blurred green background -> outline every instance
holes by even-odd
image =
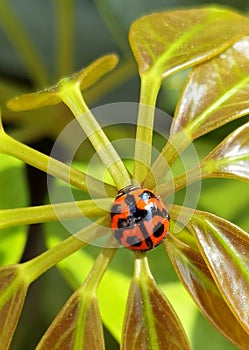
[[[20,140],[48,154],[57,135],[71,119],[67,110],[41,110],[37,112],[13,113],[7,110],[5,104],[8,99],[23,92],[35,90],[54,83],[63,75],[67,75],[82,68],[100,56],[112,52],[118,53],[121,63],[115,75],[102,85],[90,90],[86,96],[90,107],[117,102],[138,102],[139,94],[139,81],[135,63],[129,48],[128,39],[129,26],[136,18],[154,11],[166,10],[178,8],[219,4],[229,6],[249,16],[249,4],[247,0],[226,1],[154,0],[95,0],[1,0],[0,9],[0,100],[5,126],[9,133]],[[32,350],[44,332],[73,290],[57,270],[53,268],[31,286],[11,348],[13,350]],[[229,350],[236,349],[213,328],[196,309],[194,305],[180,284],[164,252],[162,246],[148,254],[152,271],[156,279],[177,311],[186,328],[194,350]],[[245,230],[249,231],[248,206],[249,190],[248,185],[230,180],[213,180],[204,180],[198,208],[212,212],[225,218],[240,226]],[[46,200],[46,176],[40,172],[28,167],[25,170],[19,162],[8,165],[7,171],[4,165],[0,167],[0,179],[1,189],[0,204],[5,203],[8,197],[9,206],[22,205],[14,199],[18,187],[22,187],[26,192],[22,196],[27,204],[34,205],[43,204]],[[58,224],[49,224],[44,228],[37,224],[29,228],[27,245],[21,258],[24,262],[45,249],[46,241],[44,237],[52,232],[65,230]],[[181,88],[187,72],[183,72],[168,79],[164,82],[159,96],[158,107],[172,115]],[[195,146],[201,158],[206,154],[232,130],[246,121],[249,117],[244,117],[197,140]],[[132,254],[128,251],[121,250],[114,259],[110,270],[118,273],[117,284],[131,277],[133,264]],[[30,72],[22,37],[26,38],[24,42],[31,42],[34,50],[43,63],[45,72],[47,76],[45,80],[36,81]],[[114,350],[119,348],[114,336],[105,330],[107,350]],[[90,246],[85,252],[93,259],[100,250]],[[125,136],[125,130],[115,130],[115,137]],[[12,187],[10,171],[13,175],[13,168],[17,177],[12,181],[17,185]],[[181,202],[184,194],[179,194],[176,200]],[[51,123],[51,117],[56,117],[58,122]],[[88,271],[84,269],[82,276]]]

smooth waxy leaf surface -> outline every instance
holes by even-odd
[[[241,40],[233,44],[233,46],[212,59],[193,68],[190,74],[180,100],[177,106],[171,130],[171,135],[184,128],[189,136],[193,139],[198,137],[230,121],[240,117],[248,113],[249,109],[249,37],[246,37]]]
[[[78,349],[95,349],[104,350],[104,341],[101,320],[98,307],[97,300],[95,295],[87,295],[86,293],[83,295],[77,290],[67,302],[52,324],[47,331],[38,345],[37,350],[63,349],[67,350]]]
[[[179,240],[171,234],[167,237],[167,241],[164,244],[174,267],[180,279],[202,312],[209,320],[223,335],[240,348],[245,349],[249,342],[249,334],[244,330],[231,311],[219,291],[205,262],[199,251],[197,250],[195,245],[191,246],[192,237],[185,227],[178,235],[180,239]]]
[[[196,181],[198,181],[202,178],[211,178],[217,177],[237,179],[249,181],[249,123],[246,123],[234,131],[229,135],[212,151],[204,158],[198,166],[179,176],[174,179],[176,190],[178,190]],[[172,187],[166,183],[157,189],[159,190],[161,195],[166,195],[172,191]],[[229,196],[232,192],[232,187],[228,187],[223,190],[225,191],[229,190]],[[228,208],[224,213],[228,214]],[[224,186],[228,186],[225,183]],[[206,194],[202,194],[202,196]]]
[[[102,323],[100,315],[96,296],[96,292],[98,285],[116,250],[115,249],[105,248],[98,256],[87,278],[83,284],[72,296],[67,302],[46,333],[39,344],[38,349],[76,349],[74,350],[81,349],[97,349],[104,350],[104,340],[102,327]]]
[[[237,129],[233,132],[210,153],[201,163],[201,169],[203,176],[210,176],[214,177],[219,176],[224,176],[241,179],[249,181],[249,123],[247,123]]]
[[[58,94],[59,86],[65,82],[61,80],[58,85],[56,85],[46,90],[41,91],[36,93],[27,94],[19,96],[8,101],[7,107],[14,111],[21,111],[34,109],[46,106],[50,106],[61,102],[61,98]],[[78,83],[81,90],[85,90],[91,86],[104,75],[110,71],[115,67],[118,62],[118,59],[116,55],[108,55],[100,58],[79,72],[75,74],[72,77],[64,79],[66,80],[64,81],[73,80]]]
[[[188,225],[189,230],[196,236],[200,251],[221,293],[234,315],[249,334],[249,304],[248,300],[249,290],[249,235],[238,227],[225,220],[205,212],[195,211],[194,215],[192,216]]]
[[[176,71],[183,68],[197,63],[213,56],[222,51],[240,38],[249,33],[249,20],[233,12],[220,8],[211,8],[206,8],[179,10],[157,13],[142,17],[132,24],[129,37],[132,49],[138,64],[139,70],[141,75],[149,71],[151,71],[159,77],[163,78]]]
[[[121,349],[127,350],[134,349],[139,350],[150,349],[161,350],[159,349],[189,350],[190,347],[184,331],[173,309],[166,298],[156,284],[149,271],[146,258],[142,257],[135,260],[135,273],[130,288],[124,324]]]

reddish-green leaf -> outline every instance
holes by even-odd
[[[112,248],[107,248],[102,250],[95,262],[88,276],[82,286],[77,290],[74,293],[66,303],[63,308],[45,334],[38,345],[37,350],[63,349],[74,350],[82,350],[95,349],[104,350],[104,341],[101,317],[100,316],[96,295],[96,291],[100,281],[108,266],[116,250]]]
[[[22,308],[25,298],[28,286],[25,280],[25,277],[20,274],[19,265],[12,265],[10,266],[1,268],[0,271],[0,348],[6,350],[8,349],[14,333],[17,323],[19,319]]]
[[[36,349],[39,350],[47,350],[56,349],[71,350],[75,349],[86,350],[93,349],[104,350],[104,342],[102,325],[97,302],[96,295],[92,295],[87,292],[85,294],[83,291],[77,290],[66,303],[50,327],[41,340]]]
[[[129,37],[131,46],[139,67],[139,70],[141,75],[150,70],[159,77],[163,78],[176,71],[183,68],[197,63],[213,56],[224,50],[249,32],[249,20],[233,12],[218,7],[202,8],[170,11],[166,12],[156,13],[140,18],[132,24]]]
[[[135,263],[135,271],[129,293],[123,330],[121,349],[126,350],[136,349],[137,350],[151,349],[155,350],[170,349],[189,350],[190,347],[184,331],[174,311],[166,298],[156,284],[150,273],[146,257],[138,254]]]
[[[237,129],[233,132],[210,153],[201,163],[201,170],[204,177],[215,177],[224,176],[228,177],[237,178],[249,181],[249,123],[247,123]]]
[[[212,151],[204,158],[198,166],[182,174],[174,179],[175,187],[177,191],[196,181],[200,181],[201,178],[223,177],[235,179],[241,179],[249,182],[249,123],[246,123],[234,131],[229,135]],[[169,182],[157,187],[158,194],[159,192],[161,196],[167,196],[171,194],[173,189]]]
[[[195,235],[198,241],[198,245],[201,253],[222,295],[233,313],[237,319],[249,334],[249,303],[248,299],[249,291],[249,235],[238,227],[227,221],[209,213],[197,211],[193,214],[188,225],[189,230]]]
[[[171,130],[171,135],[184,128],[187,134],[194,139],[230,121],[240,117],[248,113],[249,109],[249,37],[245,37],[222,53],[208,61],[193,68],[190,74],[176,109],[175,115]]]
[[[201,254],[191,242],[193,238],[186,228],[174,236],[170,234],[164,244],[175,269],[180,279],[202,312],[217,329],[228,339],[242,349],[246,349],[249,343],[249,336],[242,327],[233,314],[224,300],[215,283]],[[190,245],[186,244],[186,240]],[[183,241],[180,240],[184,237]]]

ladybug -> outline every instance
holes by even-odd
[[[111,207],[111,225],[115,237],[121,245],[129,249],[135,251],[146,251],[154,248],[164,240],[168,232],[170,217],[161,199],[148,189],[132,186],[128,186],[118,192],[117,196]]]

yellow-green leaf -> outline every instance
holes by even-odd
[[[40,108],[46,106],[50,106],[61,102],[61,98],[58,94],[59,87],[63,82],[65,80],[73,80],[79,84],[80,89],[84,90],[90,87],[104,75],[110,71],[115,67],[118,62],[118,59],[116,55],[107,55],[98,59],[82,70],[68,78],[63,79],[56,85],[52,87],[39,92],[22,95],[9,100],[7,104],[8,108],[14,111],[21,111],[35,109]]]
[[[140,74],[142,75],[149,71],[159,77],[164,78],[174,72],[197,63],[213,56],[224,50],[249,32],[249,19],[229,10],[218,7],[177,10],[151,14],[143,17],[134,22],[131,27],[129,37],[131,46],[139,67]]]
[[[184,331],[180,322],[172,307],[162,292],[157,286],[153,278],[150,273],[146,257],[137,255],[135,262],[135,270],[129,293],[123,330],[121,349],[126,350],[134,349],[138,350],[151,349],[155,350],[170,349],[189,350],[190,347]]]
[[[193,139],[198,137],[230,121],[240,117],[248,113],[249,109],[249,37],[246,37],[241,40],[233,44],[233,46],[212,59],[193,68],[189,76],[182,94],[177,106],[171,129],[171,134],[174,134],[184,128],[187,134]]]

